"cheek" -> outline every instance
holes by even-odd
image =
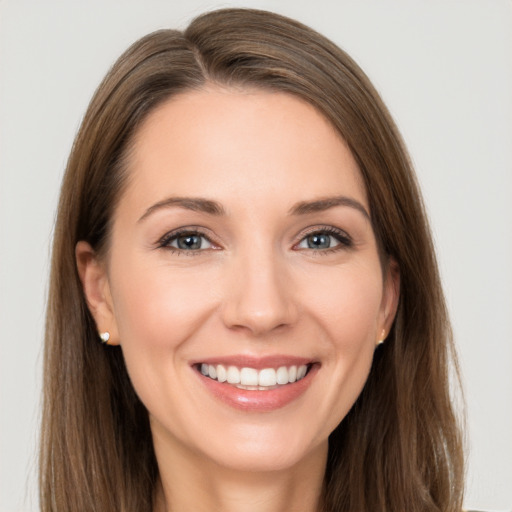
[[[213,299],[211,290],[203,285],[209,281],[202,278],[200,271],[194,274],[180,272],[162,264],[151,268],[140,265],[130,265],[130,269],[119,267],[116,271],[117,276],[113,275],[113,281],[118,284],[113,290],[113,299],[120,338],[123,347],[134,344],[165,348],[171,347],[179,344],[181,340],[187,339],[201,322],[201,318],[208,313]]]
[[[329,419],[325,423],[325,431],[328,435],[346,415],[360,394],[369,375],[375,349],[376,333],[378,329],[382,297],[382,278],[379,266],[365,266],[340,269],[332,274],[329,287],[322,292],[316,300],[310,300],[310,313],[318,325],[322,325],[319,352],[328,355],[324,361],[325,373],[328,379],[323,388],[323,392],[317,403],[318,410]]]
[[[184,377],[189,367],[185,363],[189,351],[193,348],[195,335],[211,315],[212,305],[215,299],[211,287],[204,287],[206,280],[201,270],[193,274],[162,264],[145,265],[143,260],[125,258],[124,262],[117,258],[118,264],[112,274],[112,295],[115,311],[115,316],[123,355],[131,382],[140,398],[151,413],[164,417],[168,414],[163,410],[170,404],[179,405],[184,400],[173,383],[185,381]]]
[[[328,279],[323,280],[326,284],[318,294],[309,301],[311,312],[322,325],[329,336],[329,341],[335,350],[342,350],[345,354],[358,353],[362,346],[368,343],[373,346],[379,322],[383,292],[380,265],[359,265],[345,268],[341,267],[335,272],[331,272]]]
[[[205,277],[201,271],[191,274],[169,266],[164,263],[148,265],[141,261],[118,260],[119,264],[112,276],[112,282],[116,284],[112,291],[112,296],[115,308],[115,316],[123,355],[130,379],[138,395],[149,411],[161,411],[163,404],[180,403],[181,398],[172,383],[184,381],[189,366],[185,363],[188,354],[193,346],[196,332],[210,316],[213,300],[211,287],[204,288]]]

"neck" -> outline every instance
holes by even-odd
[[[183,512],[193,510],[197,512],[237,512],[241,510],[248,512],[320,512],[321,500],[327,453],[327,444],[314,450],[291,468],[269,471],[251,471],[223,467],[214,462],[175,446],[169,451],[165,445],[155,442],[155,448],[160,474],[160,481],[157,489],[155,512]]]

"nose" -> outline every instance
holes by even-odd
[[[239,258],[231,267],[226,289],[222,314],[224,324],[231,329],[247,331],[254,336],[261,336],[294,324],[298,316],[298,311],[293,292],[293,281],[284,268],[285,264],[279,261],[275,254],[270,253],[266,255],[256,254]]]

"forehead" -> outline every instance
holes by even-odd
[[[345,142],[326,118],[307,102],[287,93],[252,90],[211,88],[179,94],[167,101],[150,114],[136,134],[128,165],[130,177],[127,193],[134,208],[147,208],[147,200],[160,200],[169,195],[186,196],[213,196],[218,200],[247,202],[253,199],[260,207],[266,201],[269,205],[279,203],[285,206],[315,197],[331,196],[335,193],[353,196],[367,207],[366,193],[359,169]]]

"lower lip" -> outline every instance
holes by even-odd
[[[294,383],[283,385],[274,389],[266,390],[247,390],[238,388],[233,385],[218,382],[218,381],[202,375],[199,371],[195,370],[199,377],[206,387],[214,396],[230,406],[248,412],[267,412],[279,409],[285,406],[303,395],[310,385],[320,366],[315,363],[310,369],[304,378]]]

